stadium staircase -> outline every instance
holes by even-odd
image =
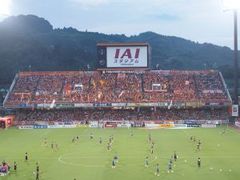
[[[7,100],[15,85],[19,77],[18,78],[18,74],[16,74],[13,81],[7,94],[3,102],[3,105],[4,107]]]
[[[40,80],[40,79],[39,77],[36,84],[36,88],[35,86],[34,90],[32,94],[32,97],[31,97],[33,101],[35,98],[37,90]]]
[[[141,92],[144,93],[144,81],[143,76],[145,75],[141,74]]]
[[[228,98],[231,102],[232,104],[232,99],[226,84],[222,74],[223,73],[219,72],[219,75],[221,79],[221,81],[227,94]]]
[[[195,76],[197,75],[193,75],[194,85],[194,86],[196,89],[195,90],[197,99],[198,98],[200,97],[198,83],[197,85],[196,78]]]
[[[89,91],[92,84],[91,81],[92,83],[92,75],[89,79],[88,84],[88,89]]]

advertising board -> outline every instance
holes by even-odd
[[[107,47],[107,67],[109,68],[113,68],[132,67],[148,67],[148,47],[146,46],[138,46],[132,47],[128,46],[126,47]]]
[[[150,65],[150,47],[148,43],[132,43],[128,42],[130,43],[98,43],[97,46],[97,58],[98,63],[97,67],[103,69],[110,69],[114,68],[115,69],[120,68],[118,69],[125,68],[148,68]]]
[[[238,105],[232,105],[232,116],[234,117],[238,117],[239,115],[239,110]]]

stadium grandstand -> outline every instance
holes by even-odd
[[[196,120],[207,121],[212,120],[227,121],[230,115],[228,110],[231,105],[231,98],[227,89],[223,78],[220,72],[215,70],[193,71],[159,70],[137,71],[78,71],[56,72],[21,72],[16,75],[4,103],[5,108],[16,110],[16,116],[14,121],[16,125],[23,124],[34,124],[39,121],[46,121],[50,123],[57,121],[78,121],[82,123],[87,123],[90,121],[137,121],[142,122],[150,120],[169,120],[173,121]]]
[[[151,49],[148,43],[99,43],[97,46],[97,55],[98,69],[94,71],[31,72],[19,72],[15,77],[3,104],[4,108],[15,111],[15,116],[11,116],[11,122],[7,125],[46,125],[57,124],[61,123],[66,124],[93,124],[98,127],[100,123],[114,125],[127,123],[133,126],[143,126],[152,122],[156,124],[189,124],[191,121],[194,124],[217,124],[228,123],[229,119],[231,115],[229,111],[232,101],[221,72],[214,70],[190,71],[166,70],[150,70],[150,65]]]

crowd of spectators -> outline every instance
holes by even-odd
[[[196,86],[196,87],[198,90],[198,96],[201,100],[208,101],[214,100],[223,101],[225,98],[226,100],[227,94],[224,92],[223,83],[221,80],[221,78],[218,73],[212,72],[211,71],[206,74],[205,73],[201,73],[195,76]]]
[[[104,109],[78,109],[56,110],[22,110],[17,112],[15,122],[18,125],[23,125],[32,124],[35,122],[42,121],[51,123],[52,122],[56,122],[79,121],[83,122],[94,121],[103,121],[101,120],[110,121],[125,121],[123,120],[132,121],[160,120],[169,120],[173,121],[182,120],[227,120],[229,116],[226,110],[222,109],[162,109],[158,109],[154,110],[149,108],[141,109],[135,108],[137,109],[114,109],[106,108]]]
[[[122,102],[126,103],[161,102],[168,102],[172,101],[187,102],[195,101],[210,102],[228,102],[230,101],[222,80],[218,71],[148,71],[140,73],[129,72],[113,73],[105,73],[98,71],[85,72],[83,71],[78,71],[74,72],[25,72],[19,73],[16,82],[4,105],[34,104],[55,103],[109,103]]]

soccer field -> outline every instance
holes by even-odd
[[[15,160],[19,166],[17,172],[12,171],[8,176],[0,177],[0,179],[7,180],[31,180],[35,179],[34,172],[36,168],[36,162],[39,162],[40,168],[40,180],[72,180],[75,178],[78,180],[150,180],[156,179],[177,180],[189,179],[194,180],[212,179],[210,180],[237,180],[240,176],[240,155],[239,151],[240,147],[240,135],[238,131],[234,129],[227,129],[225,134],[222,134],[224,128],[206,129],[201,128],[178,130],[163,129],[157,130],[135,129],[100,129],[79,128],[75,129],[54,129],[32,130],[20,130],[14,129],[0,130],[0,161],[4,160],[12,165]],[[174,164],[173,173],[167,173],[169,159],[173,154],[175,150],[180,158]],[[150,145],[148,141],[148,136],[150,132],[155,144],[153,156],[150,152]],[[190,136],[194,136],[202,142],[200,151],[196,151],[196,143],[190,140]],[[111,152],[107,150],[107,143],[111,134],[114,138]],[[116,153],[119,157],[119,161],[115,169],[112,168],[112,160]],[[158,162],[160,166],[160,176],[155,176],[156,166]],[[60,146],[58,150],[52,150],[51,145],[52,141]],[[145,156],[149,156],[149,168],[144,166]],[[201,168],[197,168],[197,158],[200,157],[202,164]],[[25,162],[24,157],[26,151],[29,155],[29,161]],[[71,139],[79,135],[79,140],[73,143]],[[90,133],[93,133],[94,139],[90,141]],[[47,138],[48,145],[44,145],[44,138]],[[99,144],[99,137],[102,137],[103,143]]]

